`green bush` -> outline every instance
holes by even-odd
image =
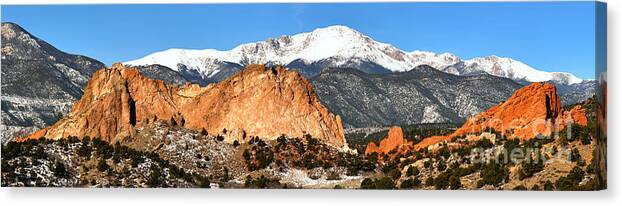
[[[556,185],[559,190],[565,190],[563,191],[570,190],[578,190],[578,186],[581,181],[583,180],[585,174],[583,170],[579,167],[575,166],[567,176],[563,177],[562,177],[557,181]]]
[[[60,163],[61,162],[56,162],[53,169],[53,172],[56,177],[63,178],[67,176],[67,171],[64,164]]]
[[[366,178],[361,182],[360,189],[395,189],[395,184],[393,180],[389,177],[383,177],[375,180],[370,178]]]
[[[407,170],[407,173],[406,173],[408,177],[417,176],[420,172],[416,167],[410,166],[409,166]]]
[[[387,177],[383,177],[375,181],[376,189],[395,189],[395,184],[391,178]]]
[[[105,159],[100,159],[98,162],[97,167],[98,171],[103,172],[109,169],[109,165],[107,163]]]
[[[501,184],[504,180],[508,178],[509,174],[508,170],[504,165],[495,163],[496,162],[491,162],[485,165],[484,165],[481,171],[481,178],[483,179],[478,182],[478,186],[489,185],[497,186]]]
[[[411,189],[417,187],[421,184],[421,181],[417,178],[411,178],[404,180],[400,185],[400,189]]]

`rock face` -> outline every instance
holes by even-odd
[[[165,121],[169,123],[198,131],[206,131],[211,134],[222,134],[227,141],[244,141],[253,135],[265,139],[275,139],[282,134],[294,137],[302,137],[307,134],[337,148],[347,148],[340,117],[332,114],[319,102],[309,82],[298,73],[281,67],[266,68],[262,65],[251,65],[224,81],[204,87],[194,84],[188,84],[181,86],[169,85],[160,80],[153,80],[141,75],[138,70],[115,64],[110,68],[97,71],[89,82],[81,99],[74,106],[70,114],[50,127],[32,134],[29,138],[45,137],[55,139],[71,136],[84,137],[82,136],[98,137],[110,142],[114,142],[134,137],[136,126],[144,125],[154,121]]]
[[[87,83],[91,75],[97,70],[106,67],[103,63],[88,57],[66,53],[61,51],[30,33],[15,23],[1,23],[1,38],[2,46],[1,50],[2,84],[2,142],[11,141],[14,137],[24,135],[52,124],[68,113],[73,103],[82,96],[83,88]]]
[[[585,126],[586,124],[587,126],[587,119],[586,110],[580,105],[578,105],[574,107],[569,111],[565,111],[564,114],[565,117],[570,117],[573,121],[574,123]]]
[[[515,136],[525,139],[531,138],[539,134],[547,135],[551,133],[552,129],[551,125],[562,113],[561,102],[554,85],[549,83],[534,83],[516,91],[508,100],[487,110],[471,118],[459,129],[453,134],[456,136],[471,133],[478,133],[488,128],[493,128],[502,133],[510,133]]]
[[[367,155],[376,152],[379,154],[387,154],[392,150],[401,148],[402,146],[409,145],[407,141],[404,137],[401,127],[397,126],[392,126],[389,130],[387,137],[381,140],[379,146],[372,142],[370,142],[366,148],[365,153]]]
[[[587,119],[585,115],[585,110],[578,106],[568,111],[563,111],[561,104],[560,98],[557,94],[555,85],[551,83],[533,83],[518,90],[507,100],[483,112],[468,119],[463,126],[450,135],[446,136],[438,136],[427,138],[415,145],[415,149],[422,148],[443,141],[448,141],[453,137],[471,134],[477,134],[486,131],[491,128],[511,138],[529,139],[541,135],[549,135],[564,128],[568,122],[573,122],[582,125],[587,125]]]

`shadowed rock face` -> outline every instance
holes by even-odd
[[[110,142],[115,142],[134,137],[135,132],[134,128],[155,121],[162,121],[199,131],[204,130],[211,134],[222,134],[227,142],[244,141],[253,136],[271,140],[283,134],[294,137],[302,137],[307,134],[337,148],[347,148],[340,117],[332,114],[319,102],[309,82],[297,72],[288,71],[281,67],[266,68],[262,65],[251,65],[235,75],[219,83],[204,87],[194,84],[188,84],[181,86],[169,85],[160,80],[153,80],[141,75],[138,70],[115,64],[110,68],[97,71],[89,82],[81,99],[76,103],[67,117],[62,119],[52,126],[32,134],[29,138],[45,137],[55,139],[71,136],[84,137],[84,136],[97,137]]]
[[[563,129],[570,121],[582,125],[587,125],[587,120],[585,114],[585,110],[578,106],[568,111],[563,111],[561,104],[560,98],[557,94],[555,85],[551,83],[533,83],[518,90],[507,100],[483,112],[468,119],[463,126],[450,135],[446,136],[438,136],[427,138],[415,145],[415,149],[426,147],[444,141],[448,141],[453,137],[484,132],[491,128],[509,137],[514,138],[530,139],[540,135],[550,135],[557,130]]]

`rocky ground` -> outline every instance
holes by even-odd
[[[2,186],[103,187],[213,187],[236,188],[332,188],[338,185],[350,188],[358,188],[363,177],[374,173],[375,163],[367,160],[361,155],[343,152],[309,136],[304,140],[283,136],[274,141],[265,141],[257,137],[252,137],[250,141],[243,143],[225,143],[223,136],[215,136],[171,125],[164,122],[155,122],[144,127],[136,128],[136,138],[124,139],[114,144],[87,137],[81,140],[74,138],[55,140],[30,140],[21,143],[9,142],[2,149]]]
[[[188,187],[201,186],[204,177],[196,174],[187,173],[152,153],[148,153],[135,150],[119,145],[113,146],[98,140],[93,141],[87,140],[81,141],[76,138],[68,140],[51,141],[47,140],[32,140],[22,143],[10,142],[2,148],[2,186],[71,187]]]
[[[156,122],[145,127],[137,128],[137,137],[130,139],[121,141],[121,144],[139,150],[152,152],[169,161],[173,164],[183,169],[187,172],[201,174],[215,180],[221,177],[228,176],[221,180],[225,182],[228,180],[241,177],[245,170],[244,164],[237,155],[238,151],[234,145],[223,142],[216,137],[179,127],[172,127],[160,122]]]

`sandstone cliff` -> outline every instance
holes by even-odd
[[[347,148],[340,117],[332,114],[320,103],[308,81],[298,73],[281,67],[266,68],[262,65],[251,65],[222,82],[204,87],[194,84],[189,84],[181,86],[169,85],[160,80],[153,80],[143,76],[135,69],[127,68],[121,64],[115,64],[110,68],[97,71],[89,82],[82,97],[75,105],[69,115],[49,127],[34,133],[27,138],[38,138],[43,137],[55,139],[71,136],[84,137],[82,136],[98,137],[110,142],[115,142],[134,137],[136,128],[157,120],[199,131],[206,131],[211,134],[222,134],[229,143],[235,140],[244,141],[253,135],[267,140],[274,139],[283,134],[295,137],[301,137],[307,134],[337,148]]]
[[[562,130],[570,121],[582,125],[587,125],[587,120],[585,114],[585,110],[578,106],[568,111],[563,111],[561,104],[560,98],[557,94],[555,86],[550,83],[533,83],[518,90],[507,100],[483,112],[468,119],[463,126],[450,135],[446,136],[436,136],[427,138],[414,146],[415,149],[423,148],[440,142],[447,141],[454,137],[470,134],[475,134],[487,131],[491,128],[510,138],[530,139],[539,135],[551,135],[553,132]]]

